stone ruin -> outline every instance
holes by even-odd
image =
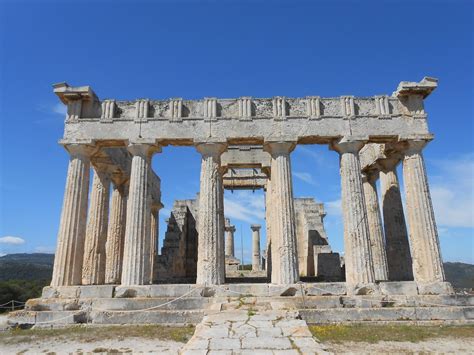
[[[67,107],[64,135],[60,141],[70,156],[52,280],[39,299],[28,301],[25,311],[10,314],[10,322],[36,324],[93,322],[103,324],[139,323],[197,323],[208,309],[222,309],[237,295],[250,295],[274,307],[299,310],[302,317],[313,322],[412,320],[470,320],[474,312],[472,296],[454,296],[452,287],[445,278],[437,230],[422,149],[433,139],[423,101],[437,88],[437,79],[426,77],[419,82],[401,82],[393,94],[370,97],[345,96],[326,98],[317,96],[219,99],[211,96],[200,100],[171,99],[167,100],[140,99],[129,101],[99,99],[90,86],[72,87],[65,83],[54,84],[54,92]],[[324,207],[310,198],[294,199],[291,166],[291,153],[298,144],[323,144],[339,154],[344,235],[344,281],[341,281],[340,256],[331,251],[323,225]],[[254,248],[252,265],[256,272],[265,269],[266,283],[227,283],[225,233],[234,233],[229,222],[226,229],[223,193],[225,189],[264,189],[267,244],[265,254]],[[194,146],[201,155],[200,191],[197,200],[176,201],[169,220],[161,254],[157,253],[159,211],[162,207],[159,175],[151,170],[151,158],[167,145]],[[404,210],[397,166],[402,169],[406,204]],[[254,246],[258,244],[259,226],[252,226]],[[91,169],[93,174],[90,194],[89,183]],[[379,178],[382,184],[379,192],[376,183]],[[176,284],[178,279],[188,282]]]

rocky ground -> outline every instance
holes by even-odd
[[[267,312],[247,310],[232,310],[207,316],[198,327],[167,327],[155,325],[145,326],[130,325],[122,326],[71,327],[67,328],[19,330],[2,330],[6,317],[0,315],[0,354],[40,354],[127,353],[144,353],[204,355],[223,354],[250,354],[254,355],[277,354],[322,354],[326,353],[345,354],[441,354],[472,354],[474,347],[474,326],[368,325],[328,325],[307,327],[304,321],[297,319],[297,315],[290,312]]]

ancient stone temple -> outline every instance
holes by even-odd
[[[196,290],[199,300],[182,304],[184,312],[174,315],[173,321],[197,319],[203,315],[189,311],[191,303],[201,310],[239,292],[262,297],[283,297],[288,308],[288,297],[295,297],[292,306],[301,307],[297,297],[302,297],[307,318],[318,317],[330,321],[341,317],[347,320],[365,316],[346,309],[344,304],[364,305],[355,298],[370,294],[375,300],[370,308],[381,306],[391,296],[396,307],[411,307],[427,295],[451,295],[452,287],[445,279],[437,230],[423,155],[423,148],[433,139],[423,101],[437,88],[437,79],[426,77],[419,82],[401,82],[393,94],[370,97],[343,96],[326,98],[321,96],[223,99],[209,97],[199,100],[174,99],[101,100],[89,86],[73,87],[65,83],[54,85],[54,92],[67,107],[64,135],[60,142],[70,156],[51,287],[45,288],[34,322],[43,317],[54,317],[51,299],[64,300],[56,310],[81,310],[95,323],[120,323],[127,316],[119,310],[138,308],[142,298],[151,305],[160,297],[183,297]],[[324,206],[312,197],[298,198],[294,196],[291,169],[291,153],[297,145],[325,145],[339,154],[344,236],[344,269],[338,253],[332,252],[323,224]],[[266,207],[265,226],[252,226],[253,235],[252,268],[265,275],[260,284],[228,284],[225,271],[238,264],[234,243],[235,226],[225,218],[224,189],[264,189]],[[194,146],[201,156],[200,188],[196,200],[176,200],[169,218],[163,244],[158,253],[158,225],[161,202],[160,172],[151,169],[152,158],[168,146]],[[367,313],[367,318],[402,317],[419,320],[423,312],[393,314],[393,310]],[[163,322],[163,314],[156,310],[140,313],[135,322]],[[461,318],[467,309],[459,308],[435,316]],[[344,316],[323,309],[331,302],[345,310]],[[320,295],[327,296],[325,306],[317,305]],[[265,230],[266,244],[262,249],[260,235]],[[404,186],[396,173],[402,170]],[[74,322],[85,320],[74,313]],[[443,302],[447,298],[438,298],[430,303]],[[316,311],[307,310],[313,303]],[[410,303],[408,296],[418,301]]]

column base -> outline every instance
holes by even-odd
[[[452,285],[448,282],[435,282],[433,283],[417,283],[418,291],[419,295],[449,295],[454,294],[454,290]]]

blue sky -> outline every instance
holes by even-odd
[[[130,99],[144,97],[160,99],[172,97],[199,98],[207,96],[228,97],[251,96],[257,97],[318,95],[322,96],[391,94],[401,80],[416,81],[427,75],[439,78],[439,87],[426,101],[430,128],[437,138],[424,149],[444,259],[474,263],[474,231],[473,60],[473,3],[469,1],[312,1],[129,1],[0,1],[0,254],[16,252],[54,251],[68,161],[67,154],[57,143],[63,132],[64,109],[52,92],[52,83],[66,81],[72,85],[91,85],[100,98]],[[304,146],[296,149],[292,155],[295,196],[310,196],[327,204],[326,228],[334,250],[343,252],[338,155],[324,146]],[[153,167],[161,177],[164,208],[161,214],[160,239],[164,234],[164,222],[175,199],[192,198],[198,192],[200,157],[193,148],[168,148],[154,157]],[[226,213],[237,227],[237,237],[243,236],[246,261],[250,258],[250,223],[263,223],[263,193],[247,191],[226,194]]]

